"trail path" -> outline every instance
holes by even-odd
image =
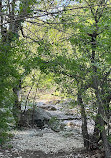
[[[85,153],[83,150],[83,141],[81,133],[81,121],[79,117],[79,116],[70,114],[66,115],[63,110],[60,109],[64,107],[62,107],[58,104],[54,105],[51,103],[46,104],[45,102],[39,102],[37,105],[40,107],[46,108],[53,116],[57,116],[62,119],[65,124],[66,122],[66,127],[65,129],[58,132],[53,131],[53,130],[48,127],[45,128],[41,130],[36,128],[37,129],[27,129],[11,131],[14,135],[13,139],[8,143],[12,144],[13,148],[11,149],[4,150],[0,149],[0,158],[92,158],[94,157],[90,157],[91,153]],[[53,106],[57,109],[55,110],[50,110]],[[71,126],[69,126],[68,122],[72,122]],[[72,111],[74,112],[74,108]],[[91,124],[88,125],[91,126]]]

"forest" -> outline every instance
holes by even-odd
[[[98,149],[101,151],[101,147],[104,151],[104,158],[111,158],[111,1],[109,0],[0,0],[0,149],[2,149],[3,145],[8,141],[10,136],[9,131],[13,129],[16,130],[21,130],[27,121],[26,127],[34,128],[36,123],[43,127],[45,122],[34,122],[34,112],[37,107],[37,101],[44,100],[48,101],[49,100],[57,101],[61,103],[65,101],[69,103],[68,110],[72,108],[76,109],[79,108],[79,112],[81,123],[81,131],[84,149],[89,152]],[[89,134],[88,127],[88,121],[93,120],[93,131]],[[32,123],[28,122],[27,113],[30,112],[32,119]],[[52,117],[49,122],[57,122],[56,118]],[[31,111],[27,110],[30,106]],[[72,116],[76,116],[74,112]]]

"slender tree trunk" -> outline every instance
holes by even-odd
[[[0,25],[1,23],[0,29],[2,30],[0,30],[2,37],[3,35],[3,17],[2,13],[3,15],[2,8],[2,0],[0,0]]]
[[[16,123],[16,127],[20,126],[19,125],[19,123],[21,116],[21,106],[20,99],[21,83],[21,79],[17,79],[17,84],[13,87],[13,91],[15,100],[14,99],[13,111],[12,109],[13,113],[13,117],[14,117]],[[12,0],[12,1],[9,8],[9,22],[10,20],[9,29],[10,33],[12,33],[12,38],[10,37],[9,36],[10,40],[9,42],[11,43],[13,39],[13,35],[14,36],[17,38],[19,37],[18,34],[19,28],[21,25],[21,23],[18,24],[18,21],[16,20],[15,11],[16,3],[15,5],[16,0]],[[21,21],[20,19],[19,21]]]
[[[82,124],[82,133],[84,141],[84,148],[85,146],[88,151],[89,147],[89,136],[87,128],[87,120],[84,106],[81,94],[81,92],[78,92],[78,102],[81,108],[81,112]]]
[[[99,113],[100,111],[100,125],[102,129],[101,132],[101,134],[104,146],[105,154],[106,158],[111,158],[111,153],[108,141],[105,128],[104,121],[101,115],[103,114],[103,111],[101,107]]]
[[[93,135],[90,136],[90,149],[93,150],[97,149],[99,147],[98,142],[99,142],[101,138],[100,131],[98,128],[99,121],[98,118],[98,114],[97,114],[95,122],[94,130]]]
[[[19,122],[21,118],[21,106],[20,97],[21,83],[21,79],[19,82],[19,86],[17,86],[13,88],[14,97],[15,101],[14,99],[13,111],[12,109],[13,113],[13,116],[15,120],[16,124],[16,128],[17,127],[19,126]]]

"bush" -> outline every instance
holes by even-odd
[[[6,142],[8,141],[10,136],[9,135],[7,132],[8,131],[10,126],[9,125],[10,121],[11,123],[11,119],[9,119],[11,116],[10,111],[2,108],[1,110],[0,108],[0,146],[1,146]]]
[[[62,123],[61,122],[61,121],[56,118],[58,117],[52,117],[49,122],[49,126],[52,127],[50,128],[56,132],[60,132],[59,131],[63,130],[65,125]]]

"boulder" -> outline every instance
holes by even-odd
[[[21,118],[19,124],[20,128],[21,126],[26,127],[31,127],[36,126],[40,128],[43,128],[45,124],[49,124],[48,123],[51,118],[52,117],[50,113],[49,113],[45,110],[41,108],[37,107],[34,109],[29,109],[24,112],[21,114]]]
[[[47,106],[43,106],[40,108],[51,111],[56,111],[57,110],[56,107],[55,107],[51,105]]]

